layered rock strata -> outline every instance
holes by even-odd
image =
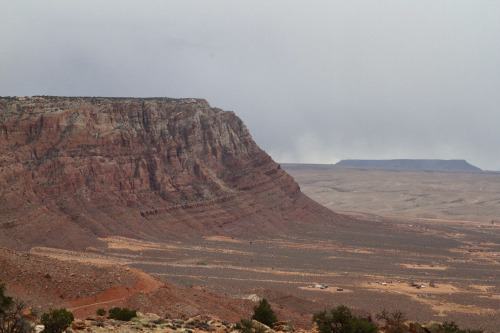
[[[22,249],[40,245],[67,248],[82,248],[99,243],[97,238],[113,235],[164,240],[173,237],[197,236],[209,234],[233,234],[242,235],[276,231],[296,223],[326,223],[343,219],[304,196],[292,178],[262,150],[256,145],[244,124],[234,113],[211,107],[206,101],[197,99],[150,98],[146,99],[120,98],[34,97],[30,98],[0,98],[0,245]]]

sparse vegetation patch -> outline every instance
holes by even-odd
[[[109,318],[124,321],[129,321],[133,318],[137,316],[136,310],[131,310],[127,308],[123,308],[115,307],[109,310]]]
[[[69,311],[64,308],[58,309],[51,309],[48,313],[44,313],[41,318],[41,322],[44,326],[44,329],[42,333],[61,333],[65,331],[70,325],[74,318],[73,314]]]

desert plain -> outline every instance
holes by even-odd
[[[500,328],[500,221],[500,173],[454,173],[411,171],[395,171],[313,166],[281,165],[296,179],[304,193],[332,210],[353,216],[353,223],[308,224],[290,220],[287,228],[276,234],[263,235],[256,230],[247,230],[239,237],[209,235],[192,238],[172,237],[170,241],[161,242],[118,237],[101,238],[107,245],[106,250],[89,248],[85,253],[34,247],[32,252],[51,256],[97,263],[119,263],[143,270],[168,282],[200,290],[209,290],[241,298],[266,297],[285,317],[287,308],[295,313],[295,319],[302,318],[300,325],[307,325],[312,313],[344,304],[360,315],[373,317],[383,310],[404,312],[409,320],[428,321],[454,321],[462,327],[495,331]]]

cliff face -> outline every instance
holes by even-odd
[[[331,218],[333,214],[302,195],[297,184],[263,151],[254,143],[247,128],[235,114],[211,107],[205,100],[156,98],[152,99],[42,97],[21,99],[15,98],[0,98],[0,244],[16,248],[28,248],[35,245],[62,247],[88,246],[97,242],[97,238],[112,235],[165,239],[173,235],[190,236],[208,234],[244,234],[259,231],[279,230],[290,221],[323,222]]]

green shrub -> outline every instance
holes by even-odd
[[[254,307],[254,314],[251,318],[261,323],[270,327],[272,324],[278,321],[277,317],[273,310],[272,310],[270,305],[266,299],[262,299],[259,303],[259,305]]]
[[[376,333],[378,329],[376,325],[360,318],[355,317],[347,306],[341,305],[336,308],[329,311],[331,312],[323,311],[313,314],[313,321],[317,324],[319,333]]]
[[[0,333],[27,333],[31,332],[31,325],[27,319],[27,315],[25,314],[26,306],[24,302],[18,299],[15,300],[11,297],[5,295],[5,285],[0,283]]]
[[[74,317],[72,313],[64,308],[59,309],[50,309],[48,313],[44,313],[41,318],[41,322],[45,327],[42,333],[61,333],[66,330],[74,319]]]
[[[4,284],[0,284],[0,316],[4,315],[10,310],[14,303],[14,302],[12,298],[13,297],[5,296],[5,286]]]
[[[137,310],[131,310],[127,308],[122,308],[116,307],[109,310],[108,315],[109,318],[124,321],[129,321],[133,318],[137,316],[136,311]]]
[[[106,314],[106,310],[102,308],[98,308],[100,309],[97,309],[96,314],[99,316],[104,316]]]
[[[469,330],[464,330],[460,329],[458,325],[454,322],[453,321],[451,322],[445,322],[440,325],[440,332],[445,333],[481,333],[484,331],[480,330],[473,330],[467,329]]]
[[[349,332],[358,333],[374,333],[378,332],[378,327],[374,324],[360,318],[354,317],[353,318],[350,323],[351,331]]]
[[[439,329],[444,333],[461,333],[464,332],[460,330],[458,325],[453,322],[445,322],[440,325],[439,324]]]

